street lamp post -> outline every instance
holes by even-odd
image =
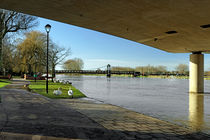
[[[46,79],[46,92],[48,95],[48,55],[49,41],[49,34],[51,27],[51,25],[47,24],[45,27],[45,29],[47,33],[47,63],[46,68],[47,72],[46,77],[47,81]]]

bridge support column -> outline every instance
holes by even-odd
[[[201,130],[203,128],[204,122],[204,95],[202,94],[198,94],[190,93],[189,96],[189,120],[191,127],[195,130]]]
[[[189,81],[189,92],[199,93],[203,93],[204,91],[204,57],[202,53],[200,52],[192,52],[194,53],[190,55],[190,72],[189,76],[190,74]]]

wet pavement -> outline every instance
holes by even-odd
[[[63,140],[64,138],[73,139],[108,139],[112,140],[131,139],[178,139],[210,139],[209,135],[200,132],[196,132],[192,130],[153,118],[148,116],[115,106],[98,102],[98,103],[90,100],[74,99],[63,99],[57,100],[49,99],[38,94],[35,94],[18,87],[27,83],[23,81],[14,81],[14,83],[6,88],[0,89],[0,93],[2,100],[0,104],[0,140]]]
[[[148,78],[120,77],[115,77],[107,78],[104,76],[85,76],[87,75],[80,76],[58,75],[57,76],[58,79],[70,80],[74,86],[82,91],[87,97],[92,98],[110,104],[115,105],[147,115],[153,117],[176,124],[206,133],[210,134],[210,80],[205,80],[205,91],[209,92],[198,96],[188,93],[189,82],[188,79],[173,79],[173,77],[170,79]]]
[[[46,136],[82,139],[97,139],[102,137],[103,140],[102,135],[106,135],[107,138],[111,138],[114,134],[102,126],[86,116],[73,109],[62,104],[56,102],[56,100],[52,100],[44,97],[38,94],[34,94],[25,90],[20,88],[22,82],[22,85],[27,84],[23,81],[14,81],[14,84],[8,86],[8,87],[0,89],[0,93],[2,100],[0,104],[0,125],[1,135],[0,139],[2,140],[4,136],[2,132],[24,134],[37,135]],[[16,84],[18,89],[15,88]],[[118,137],[120,140],[120,136],[115,136]]]
[[[169,139],[169,140],[192,139],[210,139],[210,135],[190,129],[176,125],[154,118],[145,115],[132,111],[117,106],[109,105],[111,104],[96,103],[92,101],[88,100],[79,100],[75,99],[71,100],[62,99],[58,101],[66,104],[72,108],[73,108],[83,114],[84,114],[93,120],[97,122],[106,128],[110,130],[118,131],[119,135],[123,135],[127,138],[125,139],[145,139],[149,140],[154,139],[154,140],[159,139],[164,140]]]

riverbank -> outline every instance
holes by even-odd
[[[2,79],[0,79],[0,88],[6,87],[5,86],[10,84],[12,82],[10,80]],[[1,102],[1,95],[0,97],[0,104]]]
[[[154,139],[164,139],[162,140],[168,139],[172,140],[172,139],[176,140],[187,139],[205,139],[210,138],[210,136],[207,134],[191,129],[177,125],[164,121],[155,118],[139,113],[133,111],[117,106],[109,104],[106,104],[102,102],[101,103],[94,100],[75,99],[71,100],[61,100],[63,99],[57,101],[69,107],[74,109],[79,112],[85,115],[89,118],[98,123],[107,129],[110,130],[117,132],[117,135],[120,135],[127,139],[143,139],[147,140]]]
[[[9,80],[4,79],[0,79],[0,88],[1,88],[11,83],[11,81]]]
[[[155,78],[170,79],[187,79],[190,77],[188,76],[173,76],[167,75],[169,76],[165,75],[143,75],[145,76],[141,75],[136,77],[137,78]],[[58,74],[56,75],[60,75],[75,76],[105,76],[106,78],[106,74]],[[133,75],[125,74],[117,75],[119,74],[112,74],[111,77],[133,77]],[[209,79],[210,81],[210,76]]]
[[[73,90],[73,94],[73,98],[79,98],[86,97],[81,91],[77,89],[73,86],[69,84],[57,83],[56,83],[49,81],[48,86],[48,95],[46,92],[46,81],[44,80],[37,80],[36,82],[32,80],[31,80],[29,85],[29,89],[33,92],[35,92],[44,96],[49,97],[47,98],[57,99],[61,99],[72,98],[72,96],[69,96],[68,94],[68,90],[71,89]],[[54,89],[55,90],[58,90],[58,88],[62,88],[61,89],[62,94],[61,95],[57,95],[53,94]]]
[[[154,78],[167,79],[189,79],[189,76],[173,76],[159,75],[150,75],[146,76],[140,76],[138,77],[145,78]],[[210,76],[204,76],[204,80],[210,80]]]
[[[148,75],[144,76],[140,75],[140,76],[135,77],[138,78],[151,78],[166,79],[189,79],[189,76],[171,76],[167,75],[169,76],[165,75]],[[58,74],[56,75],[61,75],[76,76],[105,76],[106,78],[106,74]],[[112,74],[111,77],[133,77],[133,75],[121,74],[123,75]],[[204,80],[210,80],[210,76],[206,76],[205,75]]]
[[[157,119],[132,111],[116,106],[102,103],[98,103],[92,100],[78,99],[64,99],[54,100],[46,98],[41,95],[32,93],[23,89],[19,89],[19,87],[29,83],[26,81],[13,80],[12,86],[7,86],[3,89],[0,89],[0,94],[2,95],[3,101],[0,107],[0,129],[2,130],[0,134],[0,139],[8,140],[15,139],[26,139],[30,140],[39,139],[54,139],[58,140],[83,139],[98,139],[105,140],[112,139],[116,140],[139,139],[144,139],[148,140],[153,139],[172,139],[176,140],[187,139],[195,139],[197,140],[210,138],[206,133],[198,132],[192,130]]]
[[[146,76],[140,76],[138,77],[147,78],[154,78],[167,79],[189,79],[189,76],[174,76],[160,75],[150,75]]]

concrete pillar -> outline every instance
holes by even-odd
[[[190,55],[190,69],[189,86],[189,92],[199,93],[203,93],[204,91],[204,57],[202,53],[200,52],[194,52],[194,53]]]
[[[202,130],[204,123],[204,94],[200,94],[190,93],[189,96],[189,120],[190,126],[192,129],[197,131]]]

